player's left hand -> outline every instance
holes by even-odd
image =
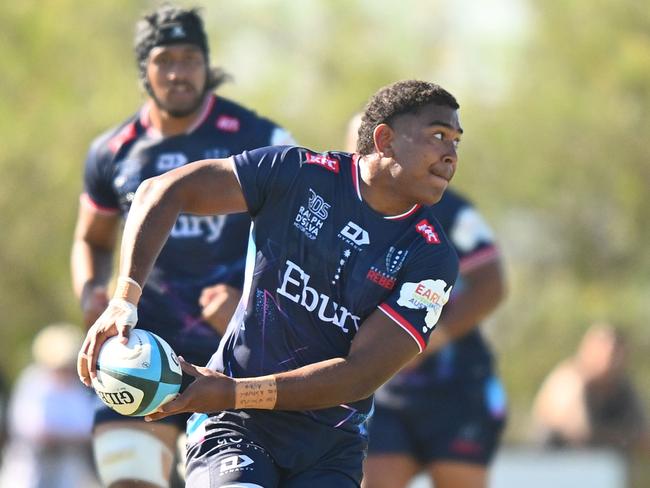
[[[195,378],[185,391],[174,399],[160,407],[157,411],[145,417],[145,421],[155,421],[171,415],[188,412],[210,413],[234,407],[235,401],[235,381],[229,377],[205,367],[200,367],[187,362],[180,356],[179,361],[183,372]]]

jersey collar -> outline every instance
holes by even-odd
[[[214,94],[210,94],[204,100],[200,114],[184,133],[188,134],[191,133],[204,123],[216,103],[216,97]],[[151,107],[154,102],[150,100],[141,108],[139,119],[140,123],[145,130],[148,136],[162,139],[163,137],[159,130],[152,126],[150,116]]]

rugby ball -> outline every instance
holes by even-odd
[[[132,329],[129,334],[128,344],[122,344],[116,336],[109,338],[102,346],[99,352],[97,364],[97,378],[92,382],[96,393],[103,403],[120,414],[128,416],[143,416],[152,413],[162,405],[174,398],[181,388],[182,372],[177,356],[167,342],[153,333],[140,329]]]

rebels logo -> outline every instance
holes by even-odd
[[[321,154],[306,153],[306,164],[315,164],[323,167],[328,170],[338,174],[339,172],[339,162],[337,159],[331,158],[325,155]]]
[[[389,276],[384,273],[373,267],[367,272],[366,278],[371,281],[388,290],[392,290],[395,286],[396,280],[394,277]]]
[[[422,235],[428,244],[440,244],[440,239],[433,226],[425,219],[424,219],[417,223],[415,227],[416,231]]]

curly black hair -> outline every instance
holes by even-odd
[[[134,49],[141,82],[150,95],[152,94],[146,75],[147,64],[150,51],[156,46],[169,45],[182,42],[196,45],[203,53],[206,61],[207,73],[206,91],[212,91],[231,78],[223,69],[210,67],[209,56],[209,46],[199,8],[184,9],[166,3],[150,13],[144,15],[136,24],[134,43]],[[180,31],[174,29],[181,27]]]
[[[375,149],[373,136],[374,128],[383,123],[390,124],[395,116],[406,113],[415,113],[422,107],[429,104],[445,105],[458,110],[459,105],[454,96],[438,85],[430,82],[415,80],[405,80],[393,83],[380,89],[370,100],[364,109],[360,126],[358,130],[357,151],[360,155],[366,155],[372,153]]]

